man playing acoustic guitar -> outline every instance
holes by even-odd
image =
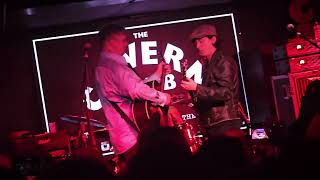
[[[236,108],[239,103],[239,86],[238,67],[235,60],[231,57],[224,55],[222,51],[218,49],[217,43],[218,37],[216,27],[212,24],[202,24],[195,28],[191,33],[190,38],[195,48],[196,48],[204,66],[202,73],[203,80],[202,84],[198,84],[191,79],[187,78],[181,82],[182,88],[192,92],[194,105],[200,116],[200,124],[206,129],[209,139],[216,136],[233,136],[242,137],[242,132],[240,129],[241,123],[242,123]]]
[[[100,52],[100,58],[97,66],[95,70],[96,84],[98,95],[102,105],[109,129],[109,135],[116,154],[121,162],[122,159],[126,164],[135,155],[137,142],[139,133],[139,128],[137,128],[137,123],[133,121],[132,105],[135,100],[145,100],[150,101],[153,105],[162,106],[169,105],[171,101],[171,95],[159,91],[146,85],[146,80],[153,80],[160,79],[163,69],[166,70],[169,68],[163,68],[164,63],[159,63],[158,67],[155,73],[143,80],[135,73],[133,69],[129,67],[123,55],[128,47],[128,35],[123,27],[116,25],[107,25],[100,30],[99,37],[101,47]]]

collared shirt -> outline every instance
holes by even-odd
[[[95,71],[97,91],[101,102],[108,126],[110,139],[116,154],[122,154],[136,144],[138,134],[125,120],[121,118],[121,115],[117,112],[109,101],[116,102],[122,111],[127,114],[130,119],[133,120],[132,104],[134,100],[148,100],[153,102],[154,104],[163,106],[167,100],[167,96],[164,94],[146,85],[142,79],[131,69],[127,65],[127,63],[124,57],[116,54],[103,52],[100,56],[100,59]]]

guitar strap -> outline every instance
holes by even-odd
[[[143,78],[139,75],[139,73],[137,73],[137,71],[132,67],[130,63],[127,63],[127,66],[141,79]]]
[[[127,123],[134,129],[138,132],[140,132],[140,129],[139,129],[137,124],[130,119],[126,113],[124,113],[118,105],[118,104],[112,101],[107,100],[112,104],[112,105],[114,108]]]

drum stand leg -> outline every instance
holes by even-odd
[[[80,122],[80,126],[78,132],[77,138],[75,143],[75,147],[78,148],[83,147],[87,147],[87,136],[85,131],[86,131],[85,123],[84,122]]]

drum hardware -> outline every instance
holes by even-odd
[[[178,129],[181,130],[189,145],[191,152],[194,153],[203,145],[205,140],[206,140],[206,136],[201,132],[200,125],[197,123],[185,122],[179,125],[178,124]]]
[[[87,130],[88,124],[88,120],[84,117],[79,116],[75,115],[65,115],[60,117],[61,120],[74,124],[79,124],[80,127],[79,127],[77,135],[73,136],[70,137],[70,142],[71,140],[73,149],[78,149],[82,147],[86,147],[85,141],[86,142],[90,135],[88,131]],[[106,128],[106,125],[99,121],[94,119],[89,119],[92,124],[94,128],[92,131],[95,137],[96,144],[96,148],[103,153],[108,153],[112,151],[112,147],[110,143],[107,144],[109,144],[109,148],[107,148],[107,150],[105,145],[107,141],[109,142],[107,137],[108,135],[108,128]]]
[[[86,117],[79,116],[73,115],[65,115],[60,117],[61,120],[76,124],[79,124],[83,122],[86,124],[84,125],[88,125],[88,119],[87,121]],[[90,122],[92,122],[94,127],[97,128],[105,128],[105,125],[101,122],[97,120],[93,119],[90,119]]]

